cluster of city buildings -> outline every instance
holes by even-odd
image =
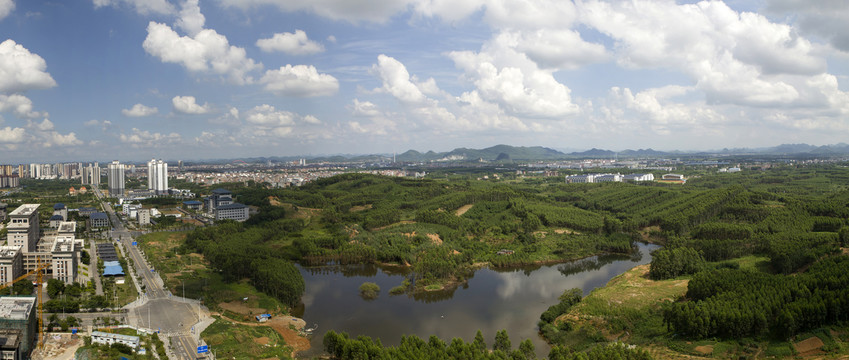
[[[618,173],[616,174],[594,174],[574,175],[566,176],[565,179],[566,183],[591,183],[614,182],[632,181],[636,182],[651,181],[655,180],[653,173],[635,174],[631,174],[623,175]]]
[[[34,271],[43,264],[49,264],[46,272],[67,284],[84,281],[78,270],[81,252],[85,245],[84,240],[76,238],[76,221],[59,221],[55,229],[41,230],[38,211],[40,204],[23,204],[8,214],[9,220],[7,227],[7,241],[5,246],[0,246],[0,284],[6,284],[29,272]],[[67,217],[67,210],[61,203],[54,207],[54,216],[60,216],[63,212]]]

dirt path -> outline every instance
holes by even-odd
[[[457,210],[456,209],[455,215],[457,216],[461,216],[471,209],[474,205],[475,204],[469,204],[461,207]]]
[[[414,224],[417,222],[410,220],[402,220],[402,221],[384,226],[372,229],[372,231],[378,231],[383,230],[387,228],[399,225],[406,224]]]

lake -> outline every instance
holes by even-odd
[[[306,286],[302,307],[297,309],[293,314],[304,319],[308,327],[319,326],[311,339],[312,349],[298,354],[305,357],[323,353],[322,337],[327,330],[346,332],[353,337],[364,335],[380,339],[385,346],[398,346],[401,335],[416,335],[426,340],[432,334],[448,343],[456,336],[470,343],[479,329],[491,348],[497,330],[506,328],[514,348],[518,347],[519,342],[527,338],[533,340],[538,356],[547,356],[550,348],[538,334],[537,324],[540,314],[550,306],[558,303],[558,297],[566,289],[581,288],[585,295],[594,289],[603,286],[612,278],[638,265],[651,263],[650,252],[658,247],[654,245],[638,244],[638,251],[631,256],[615,255],[601,255],[571,262],[506,270],[480,269],[464,285],[452,290],[426,293],[415,297],[406,294],[390,295],[388,290],[401,284],[408,273],[405,269],[367,265],[334,265],[299,267]],[[359,286],[364,282],[376,282],[381,288],[379,297],[373,300],[365,300],[359,296]]]

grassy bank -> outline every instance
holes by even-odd
[[[799,334],[787,341],[751,338],[690,340],[668,332],[660,310],[664,303],[677,300],[686,294],[689,276],[666,280],[655,281],[648,278],[649,265],[640,265],[610,280],[606,286],[593,291],[567,313],[557,318],[554,324],[568,323],[558,335],[553,343],[568,345],[578,349],[587,349],[602,343],[616,341],[637,345],[647,350],[655,359],[686,359],[707,357],[720,359],[743,358],[778,358],[803,357],[842,358],[849,350],[849,331],[844,327],[829,327]],[[741,268],[762,271],[768,270],[768,257],[747,256],[725,262],[735,264]]]
[[[202,332],[201,337],[209,345],[210,349],[214,349],[217,357],[224,359],[267,359],[272,358],[289,359],[292,349],[287,346],[282,336],[268,326],[246,326],[217,318],[215,322]]]

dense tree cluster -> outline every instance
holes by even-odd
[[[664,310],[664,320],[674,332],[696,338],[715,336],[730,338],[767,335],[787,337],[801,331],[849,320],[849,257],[841,256],[819,261],[804,273],[797,276],[776,275],[737,269],[721,269],[697,273],[689,283],[687,297],[691,301],[669,304]]]
[[[655,251],[652,255],[652,260],[649,275],[652,279],[657,280],[667,279],[677,277],[681,275],[687,275],[697,273],[705,268],[705,261],[699,252],[693,248],[685,247],[680,247],[676,248],[663,248]]]
[[[285,219],[279,219],[253,226],[234,222],[227,222],[214,227],[198,229],[188,235],[184,246],[203,254],[214,269],[221,270],[226,281],[233,281],[248,277],[258,289],[292,306],[296,305],[305,289],[303,279],[296,267],[286,259],[286,253],[275,253],[262,244],[284,236],[290,230],[299,228],[296,221]]]

